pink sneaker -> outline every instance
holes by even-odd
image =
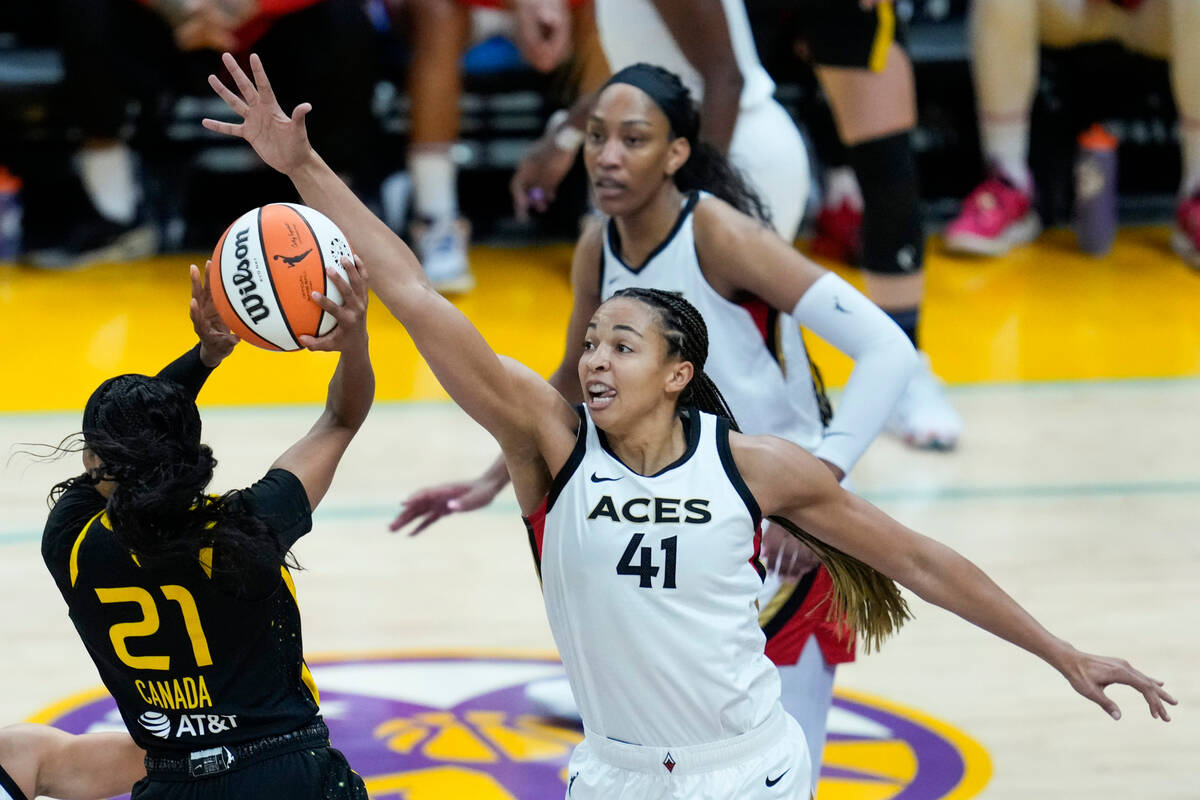
[[[1171,241],[1172,247],[1188,264],[1194,268],[1200,269],[1200,191],[1180,203],[1177,211],[1176,222]]]
[[[994,172],[966,198],[959,216],[945,230],[945,244],[950,251],[976,255],[995,256],[1003,255],[1015,246],[1033,241],[1041,230],[1040,221],[1032,206],[1032,198],[1009,182],[998,172]]]

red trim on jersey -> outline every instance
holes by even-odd
[[[763,574],[763,567],[760,561],[760,557],[762,537],[762,526],[761,521],[755,528],[753,540],[753,553],[749,560],[750,565],[762,576]]]
[[[768,320],[770,315],[771,307],[764,301],[756,297],[739,302],[738,305],[745,309],[750,315],[764,342],[768,341]]]
[[[536,549],[536,554],[539,564],[542,556],[544,533],[548,498],[544,498],[537,509],[525,518],[526,523],[533,539]]]
[[[826,663],[833,665],[855,661],[856,638],[853,630],[842,621],[826,619],[828,608],[827,601],[832,599],[833,585],[827,570],[821,565],[807,596],[801,606],[775,635],[767,641],[765,653],[772,662],[780,666],[794,665],[798,662],[802,651],[810,636],[815,636]]]

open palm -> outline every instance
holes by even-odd
[[[220,133],[243,138],[269,166],[285,174],[300,165],[311,153],[304,119],[311,109],[311,104],[302,103],[293,110],[290,117],[280,107],[259,57],[255,54],[250,54],[249,61],[254,78],[253,83],[230,53],[224,53],[222,59],[237,88],[237,94],[214,75],[209,75],[209,84],[234,113],[242,118],[243,123],[230,123],[206,118],[201,122],[205,128]]]

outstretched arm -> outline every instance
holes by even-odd
[[[227,326],[216,311],[209,289],[202,280],[197,266],[193,264],[190,268],[192,295],[189,306],[193,327],[199,339],[199,344],[161,370],[157,376],[170,379],[186,388],[195,400],[210,374],[232,351],[239,339]]]
[[[566,344],[562,360],[548,382],[571,404],[582,402],[583,394],[576,369],[578,357],[582,349],[588,323],[600,304],[599,281],[599,262],[601,254],[601,226],[591,223],[580,237],[573,255],[572,274],[574,300],[567,331]],[[508,483],[510,478],[506,460],[503,454],[495,459],[481,475],[474,479],[443,484],[418,490],[403,501],[401,511],[389,526],[389,531],[397,531],[412,523],[417,523],[408,535],[416,535],[443,517],[452,513],[472,511],[487,506]]]
[[[432,288],[412,251],[381,221],[377,219],[309,145],[304,120],[312,107],[307,103],[297,106],[289,117],[279,106],[259,57],[250,55],[253,83],[229,54],[223,55],[224,63],[237,85],[237,94],[210,75],[209,84],[243,120],[239,125],[204,119],[205,128],[246,139],[265,162],[290,178],[307,204],[325,213],[341,228],[355,251],[371,269],[371,286],[384,304],[404,326],[443,387],[464,410],[491,433],[505,449],[528,453],[531,443],[538,443],[539,423],[556,418],[562,423],[556,431],[564,462],[574,442],[575,413],[547,384],[530,382],[528,372],[505,365],[465,316]]]
[[[1034,654],[1058,669],[1078,692],[1099,705],[1115,719],[1121,718],[1119,708],[1102,690],[1115,682],[1133,687],[1143,695],[1154,718],[1170,721],[1164,703],[1175,704],[1175,700],[1155,681],[1122,660],[1086,654],[1053,635],[975,565],[952,549],[909,529],[859,497],[841,489],[819,462],[799,447],[776,437],[750,437],[732,434],[731,447],[736,462],[765,515],[785,516],[810,534],[869,565],[931,602]]]
[[[0,762],[17,783],[22,792],[29,798],[45,795],[66,800],[96,800],[128,792],[134,784],[145,775],[144,753],[126,733],[97,733],[74,735],[47,725],[33,724],[17,724],[0,729]]]

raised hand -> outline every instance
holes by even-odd
[[[401,511],[388,527],[393,533],[415,521],[421,521],[408,535],[415,536],[443,517],[453,513],[471,511],[488,505],[494,498],[498,490],[491,481],[481,478],[473,481],[449,483],[420,490],[403,500]]]
[[[366,313],[368,301],[368,279],[365,266],[357,255],[352,259],[343,255],[341,263],[346,272],[348,280],[343,278],[335,269],[327,268],[326,273],[342,295],[342,305],[338,304],[319,292],[313,292],[313,300],[338,321],[337,326],[327,334],[317,337],[302,334],[298,338],[299,342],[309,350],[318,351],[342,351],[364,345],[367,339],[366,326]]]
[[[231,330],[216,310],[209,288],[202,278],[199,268],[193,264],[190,268],[190,274],[192,290],[189,311],[194,330],[200,340],[200,359],[209,368],[216,366],[229,355],[240,340]],[[211,262],[206,262],[205,272],[207,276]]]
[[[1152,717],[1169,722],[1170,717],[1164,704],[1176,705],[1177,701],[1163,689],[1163,682],[1153,679],[1134,668],[1126,660],[1100,656],[1074,651],[1067,664],[1059,668],[1075,690],[1104,709],[1114,719],[1121,719],[1119,707],[1103,691],[1105,687],[1115,684],[1128,685],[1141,693],[1148,704]]]
[[[510,182],[510,188],[517,220],[524,221],[528,219],[530,210],[543,214],[555,198],[557,189],[573,165],[576,158],[577,150],[566,150],[556,146],[552,130],[539,139],[521,160]]]
[[[222,61],[238,89],[237,94],[226,86],[214,75],[209,75],[208,82],[216,93],[243,122],[231,123],[206,118],[201,121],[205,128],[220,133],[243,138],[268,165],[285,174],[300,166],[311,154],[304,118],[313,109],[309,103],[299,104],[288,116],[280,107],[259,57],[255,53],[248,56],[254,82],[249,79],[230,53],[223,53]]]

